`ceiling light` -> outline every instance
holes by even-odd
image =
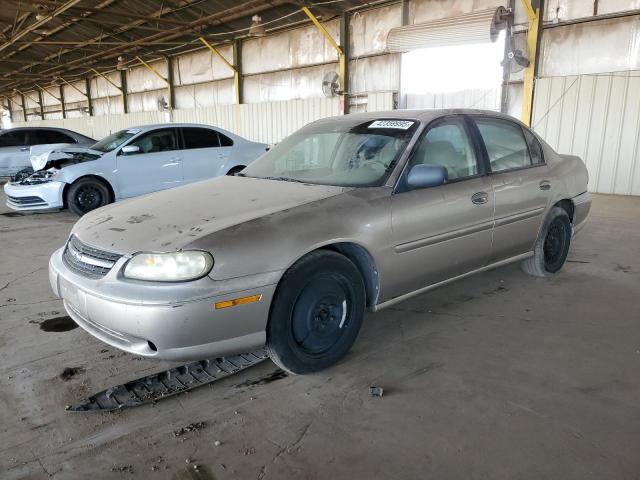
[[[122,71],[127,69],[127,67],[125,61],[124,62],[124,57],[120,56],[117,58],[116,70]]]
[[[252,23],[249,29],[248,35],[254,37],[262,37],[266,35],[266,31],[264,25],[260,23],[262,22],[262,18],[258,15],[254,15],[252,18]]]

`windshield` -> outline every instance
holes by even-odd
[[[304,128],[288,137],[243,170],[243,176],[317,184],[350,187],[378,186],[383,184],[410,140],[418,125],[418,121],[408,120],[376,120],[354,125],[332,124],[325,122]]]
[[[93,150],[104,152],[102,153],[111,151],[117,148],[129,139],[138,133],[138,131],[132,130],[122,130],[117,132],[106,137],[90,147]]]

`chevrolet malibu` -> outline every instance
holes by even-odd
[[[232,175],[239,171],[264,152],[268,145],[252,142],[221,129],[198,124],[161,124],[131,128],[117,132],[86,148],[71,147],[57,150],[32,148],[31,162],[35,172],[27,176],[15,178],[4,186],[8,206],[15,210],[49,210],[67,207],[75,214],[81,215],[112,202],[227,174]]]
[[[80,219],[65,244],[50,259],[50,283],[71,317],[85,330],[102,341],[133,354],[160,359],[186,361],[243,352],[264,346],[275,363],[292,373],[304,374],[330,367],[348,352],[359,332],[365,308],[376,311],[458,279],[513,262],[521,262],[524,272],[544,278],[557,273],[565,262],[573,234],[584,225],[591,205],[585,165],[578,157],[558,154],[530,129],[504,114],[471,110],[418,110],[358,114],[319,120],[294,133],[235,176],[225,176],[102,208]]]

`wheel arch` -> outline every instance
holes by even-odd
[[[299,256],[288,265],[285,272],[304,257],[314,252],[325,250],[332,251],[341,254],[354,263],[361,275],[365,286],[365,299],[366,305],[369,309],[373,309],[377,303],[380,289],[379,276],[378,270],[373,257],[367,248],[357,243],[349,241],[338,241],[318,246]]]
[[[115,192],[113,187],[109,181],[103,177],[98,175],[87,174],[78,177],[71,182],[66,183],[62,193],[63,201],[64,208],[68,208],[67,201],[67,193],[70,187],[74,184],[81,180],[89,178],[98,180],[102,182],[106,186],[109,191],[110,197],[110,203],[115,202]]]
[[[563,199],[553,204],[555,205],[552,206],[561,208],[566,211],[567,215],[568,215],[571,222],[573,225],[574,220],[575,208],[575,206],[572,200],[568,199]]]

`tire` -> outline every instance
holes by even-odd
[[[69,209],[78,216],[82,216],[90,211],[108,204],[111,202],[111,196],[108,186],[102,181],[95,178],[81,178],[70,186],[66,194],[66,202]]]
[[[553,207],[546,218],[540,235],[535,244],[533,256],[523,261],[521,265],[524,272],[537,277],[547,277],[551,276],[559,271],[565,263],[568,253],[570,245],[572,233],[572,227],[570,219],[566,211],[559,207]]]
[[[344,256],[331,251],[316,251],[302,258],[285,273],[278,287],[272,304],[267,331],[267,351],[271,358],[279,367],[293,374],[305,374],[320,371],[333,365],[345,356],[352,346],[359,332],[364,314],[365,298],[364,282],[356,266]]]
[[[245,168],[247,168],[244,166],[236,166],[232,168],[227,172],[227,175],[231,176],[235,176],[236,174],[240,172]]]

